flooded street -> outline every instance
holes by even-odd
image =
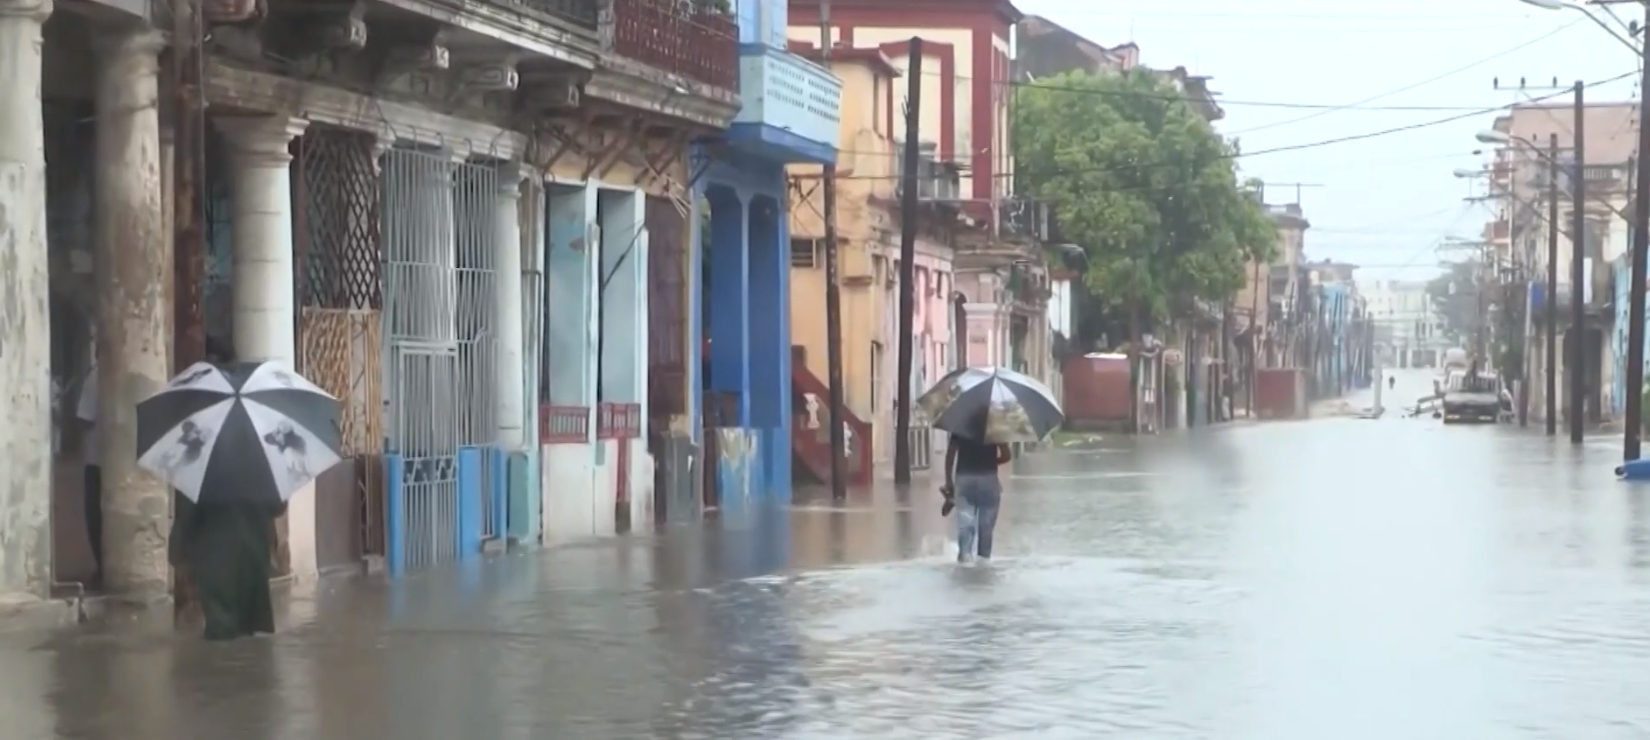
[[[1377,739],[1644,738],[1650,727],[1650,491],[1613,481],[1614,444],[1570,445],[1515,427],[1455,427],[1392,415],[1378,422],[1341,419],[1255,424],[1042,453],[1018,462],[1006,496],[995,564],[958,567],[931,487],[904,508],[890,490],[835,511],[828,503],[751,516],[753,520],[521,555],[398,581],[343,584],[294,600],[279,636],[224,646],[137,627],[42,639],[16,635],[0,648],[0,708],[14,737],[101,740],[376,738],[448,740],[455,738],[1202,738],[1256,740]],[[1419,394],[1430,376],[1416,372],[1387,404]]]

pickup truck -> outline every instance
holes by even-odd
[[[1468,371],[1455,370],[1450,373],[1443,387],[1442,402],[1442,418],[1445,424],[1464,422],[1496,423],[1504,413],[1500,379],[1494,373],[1480,372],[1473,374]]]

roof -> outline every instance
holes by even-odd
[[[1614,164],[1629,161],[1637,150],[1637,102],[1601,102],[1585,104],[1583,118],[1587,161]],[[1573,145],[1574,129],[1573,103],[1568,102],[1544,102],[1517,105],[1501,118],[1506,120],[1505,129],[1501,128],[1502,121],[1498,119],[1496,128],[1512,138],[1526,141],[1545,148],[1551,135],[1557,134],[1560,148],[1568,149]]]
[[[1131,42],[1108,48],[1046,17],[1037,15],[1028,15],[1022,19],[1017,29],[1019,33],[1024,35],[1021,41],[1029,41],[1037,36],[1054,35],[1062,37],[1086,56],[1090,57],[1100,67],[1115,65],[1125,69],[1129,68],[1138,57],[1127,52],[1138,51],[1138,46]]]
[[[866,64],[889,77],[900,77],[903,73],[881,49],[874,47],[846,47],[838,45],[831,48],[829,63],[844,62],[856,62]],[[824,64],[824,56],[818,47],[808,42],[792,40],[787,43],[789,51],[817,63]]]

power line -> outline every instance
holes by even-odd
[[[1232,136],[1310,119],[1326,113],[1345,110],[1355,110],[1397,112],[1460,112],[1480,109],[1469,106],[1401,105],[1374,106],[1369,103],[1424,86],[1461,73],[1542,42],[1575,25],[1578,21],[1573,21],[1552,31],[1466,65],[1423,80],[1364,99],[1347,103],[1321,103],[1213,98],[1213,102],[1221,106],[1293,109],[1319,111],[1311,115],[1228,134]],[[1047,91],[1104,97],[1128,97],[1189,102],[1202,102],[1205,98],[1199,96],[1129,91],[1099,90],[1034,82],[993,78],[988,81],[993,86]],[[952,79],[959,81],[971,81],[979,78],[953,74]],[[940,76],[939,72],[925,72],[922,76]]]
[[[1471,70],[1490,62],[1512,54],[1556,36],[1582,22],[1578,18],[1547,33],[1488,56],[1428,78],[1373,96],[1352,102],[1351,106],[1362,105],[1414,90]],[[1306,121],[1325,115],[1336,110],[1331,109],[1227,134],[1237,136]],[[1342,108],[1338,110],[1347,110],[1352,108]]]
[[[1365,140],[1423,129],[1511,109],[1521,104],[1511,104],[1499,106],[1475,109],[1469,112],[1412,124],[1300,144],[1286,145],[1248,152],[1238,152],[1222,155],[1219,159],[1250,158],[1263,155],[1320,148],[1338,144]],[[1045,177],[1071,174],[1103,174],[1117,172],[1126,172],[1161,166],[1158,162],[1124,167],[1096,168],[1033,173]],[[1637,74],[1637,69],[1613,77],[1585,84],[1589,88],[1612,83]],[[876,180],[898,179],[898,175],[855,175],[843,177],[839,179]],[[993,178],[1024,177],[1027,173],[993,173]],[[1536,101],[1568,95],[1567,91],[1532,99]]]

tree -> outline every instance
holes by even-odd
[[[1466,260],[1449,264],[1446,271],[1429,281],[1426,291],[1441,320],[1445,335],[1450,341],[1464,345],[1472,341],[1480,320],[1479,282],[1476,278],[1479,262],[1475,260]]]
[[[1236,177],[1237,144],[1221,137],[1171,83],[1152,71],[1140,70],[1100,75],[1072,72],[1020,89],[1014,108],[1013,134],[1019,187],[1052,203],[1060,239],[1078,244],[1087,252],[1089,268],[1084,281],[1100,306],[1128,315],[1131,338],[1137,338],[1144,324],[1187,308],[1195,298],[1223,302],[1244,286],[1250,259],[1270,260],[1275,249],[1276,231],[1260,203]]]

